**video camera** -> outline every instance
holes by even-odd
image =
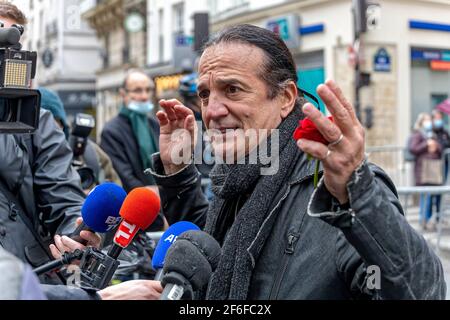
[[[36,72],[37,53],[35,52],[21,50],[20,38],[24,31],[23,27],[19,25],[14,25],[9,28],[4,28],[0,23],[0,133],[31,133],[35,131],[39,124],[40,102],[41,97],[39,91],[31,89],[32,85],[32,79],[34,79]]]
[[[86,165],[86,160],[84,157],[88,143],[88,138],[92,131],[95,126],[95,119],[90,115],[81,113],[77,113],[72,126],[72,130],[69,139],[69,143],[71,148],[73,152],[73,158],[72,165],[75,167],[79,174],[81,179],[82,188],[86,190],[90,188],[97,181],[96,176],[94,170],[90,166]]]

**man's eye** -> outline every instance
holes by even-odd
[[[208,90],[204,90],[198,93],[199,98],[203,100],[203,99],[207,99],[209,96],[209,92]]]
[[[232,94],[237,93],[240,91],[240,88],[236,86],[230,86],[227,88],[227,92]]]

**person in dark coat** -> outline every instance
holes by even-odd
[[[422,179],[423,163],[425,159],[440,159],[441,157],[442,147],[433,133],[432,119],[430,115],[426,113],[420,113],[414,127],[414,131],[411,138],[409,147],[410,151],[415,157],[414,174],[416,186],[422,186],[427,185]],[[436,203],[437,211],[438,213],[440,209],[440,196],[420,194],[420,211],[419,213],[421,226],[425,231],[430,227],[429,222],[432,216],[432,208],[433,202]]]
[[[100,146],[107,154],[111,159],[115,170],[118,174],[121,180],[125,191],[128,192],[138,187],[142,187],[147,186],[151,188],[156,184],[151,175],[145,174],[145,170],[151,166],[151,155],[159,150],[159,125],[155,118],[150,115],[153,110],[154,106],[151,102],[152,93],[154,89],[153,81],[143,72],[132,68],[128,73],[120,92],[123,102],[121,109],[118,115],[108,122],[105,126],[102,132]],[[162,229],[164,225],[164,219],[161,214],[152,225],[148,231],[158,231]],[[156,186],[152,189],[157,191]]]
[[[60,235],[66,235],[72,233],[76,227],[76,222],[80,217],[80,213],[85,197],[81,189],[79,176],[71,165],[72,153],[63,133],[56,124],[52,115],[48,110],[40,109],[39,124],[34,134],[13,134],[0,132],[0,246],[34,268],[54,258],[58,258],[55,252],[74,248],[64,246],[60,240]],[[0,20],[4,28],[10,28],[14,25],[25,25],[27,20],[24,14],[14,5],[6,1],[0,1]],[[61,283],[61,279],[52,274],[40,275],[40,281],[44,283]],[[94,240],[98,244],[99,238],[91,232],[85,232],[81,236],[88,240]],[[5,109],[0,106],[0,113]],[[0,103],[5,103],[1,98]],[[76,246],[81,244],[74,242]],[[46,247],[50,244],[50,250]]]
[[[443,153],[445,150],[450,148],[450,136],[444,125],[444,117],[441,111],[436,109],[432,111],[433,123],[433,131],[438,141],[442,147]],[[449,156],[447,153],[444,160],[444,181],[446,182],[447,180],[449,164]]]

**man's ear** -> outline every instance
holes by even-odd
[[[298,91],[297,86],[294,81],[289,81],[288,83],[280,94],[281,104],[282,102],[280,113],[282,119],[285,119],[292,111],[295,105],[298,95]]]
[[[120,88],[119,91],[120,96],[123,98],[126,96],[126,92],[124,88]]]

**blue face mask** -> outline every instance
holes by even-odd
[[[423,123],[423,127],[425,131],[431,131],[433,127],[433,123],[430,121],[426,121]]]
[[[443,128],[443,123],[442,119],[437,119],[439,120],[435,120],[433,124],[436,129],[439,129]]]
[[[150,101],[142,102],[135,101],[131,101],[128,105],[128,109],[135,111],[139,113],[146,114],[154,110],[154,106]]]

